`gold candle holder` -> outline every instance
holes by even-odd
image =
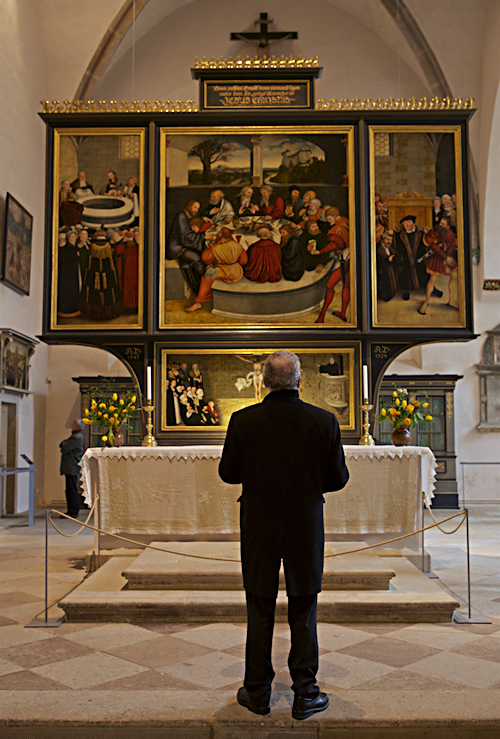
[[[375,446],[375,442],[369,431],[370,420],[369,419],[369,412],[373,409],[373,405],[369,403],[368,398],[365,398],[362,405],[360,407],[363,412],[364,417],[363,426],[364,431],[363,435],[359,438],[359,445],[370,446]]]
[[[146,424],[147,433],[144,437],[142,441],[142,446],[151,447],[157,447],[157,442],[155,438],[152,434],[153,425],[152,416],[154,409],[151,399],[147,399],[145,404],[142,406],[143,410],[147,413],[147,420]]]

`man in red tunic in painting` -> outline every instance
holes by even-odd
[[[258,228],[257,233],[259,240],[250,246],[247,251],[248,262],[243,268],[245,277],[252,281],[261,283],[268,282],[278,282],[282,276],[281,248],[275,241],[271,239],[271,230],[266,226],[262,226]]]
[[[347,218],[340,216],[339,208],[331,207],[326,212],[326,219],[329,225],[328,236],[328,244],[319,253],[334,252],[338,257],[338,263],[330,275],[326,284],[326,292],[324,304],[316,323],[324,323],[326,312],[333,299],[336,284],[342,280],[343,284],[342,293],[342,306],[341,311],[334,311],[333,315],[346,322],[346,313],[350,298],[349,244],[349,223]]]
[[[285,206],[283,198],[274,193],[272,186],[268,185],[264,185],[260,187],[261,199],[258,214],[266,220],[275,220],[280,219],[284,216]]]
[[[426,286],[426,298],[418,310],[421,315],[425,315],[427,306],[434,289],[437,280],[440,275],[449,275],[449,291],[448,306],[459,310],[456,289],[458,275],[457,250],[457,237],[451,229],[450,218],[443,215],[437,228],[430,231],[423,237],[424,243],[432,248],[435,253],[426,260],[426,271],[430,276]]]

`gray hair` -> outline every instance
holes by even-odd
[[[263,370],[263,374],[266,385],[271,391],[277,391],[297,388],[300,377],[300,361],[298,356],[294,353],[289,351],[279,350],[268,356],[264,363]]]
[[[81,433],[84,429],[85,425],[82,420],[83,419],[77,418],[79,419],[75,419],[73,423],[78,424],[79,428],[79,430]]]

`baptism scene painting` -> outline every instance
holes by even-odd
[[[459,127],[434,126],[430,127],[412,126],[372,126],[370,131],[372,199],[372,274],[374,326],[424,328],[441,327],[460,328],[465,326],[464,252],[464,236],[462,202],[461,146]]]
[[[163,129],[161,139],[161,212],[160,229],[164,242],[160,245],[165,267],[161,272],[161,328],[185,328],[271,325],[342,328],[355,326],[354,177],[353,129],[349,126],[290,128],[286,127],[194,129]]]
[[[182,431],[226,429],[232,413],[243,408],[263,401],[268,392],[263,383],[263,364],[266,358],[274,350],[257,351],[249,350],[199,350],[187,351],[162,349],[161,372],[161,431],[178,430]],[[320,349],[296,350],[301,362],[302,371],[299,395],[302,400],[328,410],[336,415],[342,431],[354,431],[356,426],[354,389],[355,385],[355,372],[359,372],[359,362],[355,358],[355,347]]]
[[[144,131],[140,129],[112,129],[105,132],[88,129],[62,129],[55,132],[53,240],[52,258],[52,312],[51,327],[69,329],[142,328],[143,201],[144,193]]]

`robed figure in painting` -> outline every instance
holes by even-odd
[[[271,238],[271,231],[267,226],[263,226],[257,229],[258,241],[250,245],[247,251],[248,260],[247,264],[243,267],[245,276],[250,280],[260,283],[271,282],[278,282],[282,276],[281,249],[279,245]]]
[[[190,221],[197,216],[200,208],[200,202],[191,199],[184,209],[175,216],[167,239],[166,254],[167,259],[176,259],[181,269],[183,277],[193,292],[197,294],[200,287],[201,278],[205,270],[205,265],[201,258],[201,254],[204,250],[205,242],[203,233],[192,229]]]
[[[376,249],[377,269],[377,297],[386,302],[392,299],[399,289],[399,285],[400,263],[401,259],[393,244],[393,238],[390,233],[384,232],[381,237]]]
[[[112,320],[120,315],[123,307],[122,292],[120,288],[118,275],[114,260],[112,246],[107,242],[106,233],[102,230],[97,230],[90,246],[89,255],[84,277],[82,299],[83,303],[82,312],[85,317],[98,321]]]
[[[416,225],[416,217],[412,215],[406,215],[400,221],[400,225],[394,229],[394,245],[401,260],[401,271],[399,280],[400,288],[404,291],[403,300],[409,300],[411,290],[425,289],[428,279],[425,263],[423,259],[427,249],[423,239],[425,228]]]
[[[81,267],[79,250],[77,246],[78,234],[76,230],[71,230],[65,234],[61,234],[59,243],[58,254],[57,311],[58,316],[65,317],[75,317],[81,315],[80,304],[80,273]]]

